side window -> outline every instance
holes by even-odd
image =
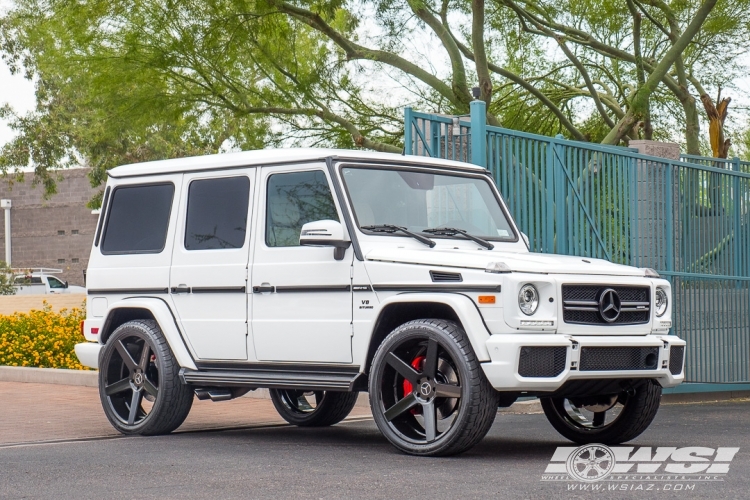
[[[50,289],[63,289],[65,288],[65,284],[63,282],[56,278],[52,277],[47,277]]]
[[[269,176],[267,183],[266,229],[266,244],[270,247],[280,247],[299,246],[299,237],[302,226],[306,223],[319,220],[339,220],[328,182],[324,173],[319,170],[300,172],[276,174]]]
[[[244,243],[246,232],[250,182],[246,176],[228,178],[197,180],[191,182],[189,189],[186,222],[185,239],[184,243],[187,250],[226,249],[241,248]]]
[[[101,250],[103,254],[159,253],[164,249],[165,245],[174,191],[174,185],[170,183],[148,185],[119,187],[114,189],[111,199],[111,205],[105,226]]]

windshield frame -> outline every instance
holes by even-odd
[[[347,199],[348,207],[353,217],[353,223],[360,232],[366,235],[397,237],[403,238],[404,234],[394,233],[384,233],[369,231],[361,227],[348,187],[344,179],[343,168],[357,168],[371,170],[382,170],[418,172],[467,178],[471,178],[487,182],[513,234],[513,238],[507,237],[491,237],[484,235],[476,235],[486,240],[501,243],[517,243],[520,239],[520,232],[514,219],[510,214],[504,199],[494,183],[489,171],[480,171],[473,173],[465,169],[453,169],[441,166],[417,166],[407,163],[403,165],[391,164],[342,162],[337,165],[337,173]],[[441,236],[414,231],[432,239],[444,239],[457,240],[458,238],[451,236]]]

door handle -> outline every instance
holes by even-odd
[[[183,284],[180,284],[180,285],[171,289],[171,293],[173,294],[186,293],[190,293],[190,287],[187,286]]]
[[[253,286],[253,293],[265,293],[269,292],[272,293],[276,291],[275,288],[277,287],[265,283],[259,286]]]

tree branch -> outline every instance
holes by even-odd
[[[645,84],[638,89],[626,114],[609,133],[601,143],[607,144],[617,144],[620,140],[632,127],[642,117],[646,102],[671,67],[686,48],[694,36],[698,33],[706,19],[716,4],[717,0],[706,0],[695,13],[693,18],[682,34],[667,52],[651,74]]]
[[[326,36],[342,49],[350,60],[359,59],[381,62],[413,76],[434,89],[458,108],[464,108],[468,99],[468,91],[463,99],[440,79],[407,60],[395,54],[385,51],[368,48],[355,43],[348,39],[329,25],[317,14],[305,9],[301,8],[280,0],[268,0],[283,13],[287,14],[318,31]]]

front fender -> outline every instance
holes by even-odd
[[[168,343],[179,365],[184,368],[198,370],[188,350],[177,325],[175,317],[166,302],[158,298],[142,297],[134,297],[121,300],[113,303],[106,312],[103,324],[107,326],[109,320],[118,309],[143,309],[149,311],[158,324]]]
[[[404,293],[389,297],[380,303],[381,311],[393,303],[426,302],[443,304],[449,307],[455,312],[465,331],[477,358],[480,363],[491,359],[485,342],[490,338],[490,333],[475,303],[467,296],[457,293]]]

